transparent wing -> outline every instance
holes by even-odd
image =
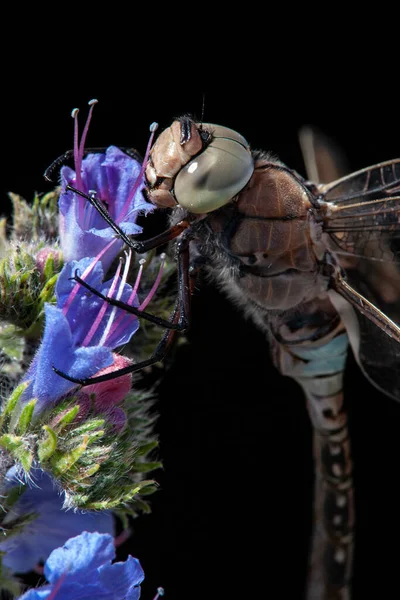
[[[399,158],[371,166],[346,176],[340,179],[327,184],[317,186],[326,200],[341,205],[347,203],[354,202],[358,199],[361,201],[366,201],[377,195],[393,196],[400,192],[400,159]]]
[[[302,127],[299,132],[299,140],[306,169],[307,176],[309,180],[315,183],[327,183],[337,180],[346,174],[349,170],[346,159],[343,153],[333,141],[315,126],[308,125]]]
[[[353,348],[360,365],[369,379],[390,396],[400,399],[400,336],[387,334],[400,326],[400,159],[394,159],[356,172],[330,184],[317,186],[323,200],[327,202],[324,218],[324,234],[327,246],[335,255],[338,263],[346,273],[346,285],[351,287],[354,293],[353,310],[337,301],[338,309],[349,332]],[[360,311],[363,297],[370,302],[383,318],[375,320]],[[337,292],[347,299],[345,290],[338,287]]]

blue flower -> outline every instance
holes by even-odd
[[[89,154],[83,159],[86,136],[95,100],[92,103],[89,115],[79,146],[78,141],[77,108],[73,113],[75,124],[74,150],[75,170],[64,166],[61,171],[61,184],[62,192],[59,200],[60,216],[60,232],[61,244],[65,261],[76,260],[89,256],[97,256],[102,249],[110,245],[107,251],[101,258],[105,273],[123,246],[123,241],[117,238],[115,233],[98,212],[85,198],[65,189],[68,184],[89,195],[95,194],[96,198],[101,201],[114,221],[128,235],[141,233],[142,228],[136,224],[137,216],[154,210],[154,206],[145,200],[143,190],[145,186],[143,170],[138,162],[114,146],[110,146],[105,152],[97,154]]]
[[[113,307],[71,279],[77,270],[86,282],[106,296],[113,296],[126,303],[138,307],[139,303],[136,292],[137,285],[133,288],[126,282],[130,261],[129,254],[123,273],[120,278],[121,265],[117,270],[113,279],[103,283],[103,267],[97,259],[87,258],[66,264],[60,274],[56,287],[57,307],[45,304],[45,329],[41,344],[24,378],[29,384],[21,398],[22,403],[33,398],[37,399],[35,410],[36,414],[63,397],[76,387],[75,384],[61,377],[53,371],[53,366],[75,378],[86,378],[115,363],[112,350],[128,342],[139,326],[137,317],[121,309]]]
[[[68,540],[62,548],[58,548],[52,552],[45,564],[44,573],[49,585],[28,591],[19,600],[91,600],[95,599],[108,600],[138,600],[140,596],[140,585],[145,577],[139,561],[131,556],[124,562],[112,563],[115,553],[112,535],[85,532],[78,536]]]
[[[13,519],[32,512],[39,514],[37,518],[29,524],[17,535],[1,539],[0,550],[6,553],[2,558],[3,564],[9,568],[15,573],[22,573],[32,570],[41,562],[45,561],[53,550],[63,544],[71,537],[78,534],[83,530],[113,534],[114,526],[112,514],[107,511],[86,513],[62,510],[64,495],[46,473],[39,469],[31,470],[29,483],[23,492],[21,481],[15,466],[8,471],[6,478],[7,488],[19,486],[22,492],[20,497],[9,512],[3,523],[7,524],[7,519]]]

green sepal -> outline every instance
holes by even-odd
[[[136,497],[134,501],[134,505],[132,505],[131,509],[130,513],[131,511],[132,516],[137,516],[137,512],[139,511],[143,513],[147,514],[151,513],[151,509],[149,504],[142,499]]]
[[[38,441],[37,445],[38,447],[38,457],[40,462],[43,463],[47,461],[53,455],[57,448],[57,436],[55,432],[47,425],[45,425],[41,428],[47,433],[46,437]]]
[[[25,471],[29,473],[33,460],[33,456],[32,451],[27,442],[24,438],[11,434],[5,433],[0,438],[0,443],[13,457],[16,461],[20,462]]]
[[[69,452],[63,453],[56,452],[53,456],[53,458],[51,461],[52,473],[56,478],[60,476],[70,470],[72,466],[76,463],[86,450],[90,438],[86,435],[81,444]]]
[[[39,295],[40,305],[39,303],[39,308],[43,308],[44,302],[52,302],[54,299],[54,289],[57,282],[58,277],[58,273],[47,280],[42,290]],[[47,259],[46,266],[49,261],[51,259]],[[54,258],[53,263],[54,265]]]
[[[90,502],[86,505],[88,509],[97,510],[110,510],[114,508],[119,507],[125,503],[127,504],[133,500],[134,496],[140,492],[142,485],[142,481],[132,487],[127,485],[127,486],[120,487],[120,492],[117,497],[112,499],[110,498],[106,500],[98,502]]]
[[[6,498],[3,499],[2,506],[5,512],[8,512],[12,507],[19,499],[27,486],[21,484],[17,486],[10,486],[7,490]]]
[[[74,501],[74,506],[83,507],[85,507],[85,510],[89,508],[88,504],[89,500],[89,495],[75,492],[73,497]]]
[[[4,408],[3,412],[1,416],[0,423],[2,427],[4,421],[6,417],[10,416],[13,412],[21,395],[25,391],[29,384],[29,382],[24,382],[19,385],[12,393],[6,402]]]
[[[31,450],[27,448],[23,448],[25,449],[21,449],[21,451],[17,452],[16,457],[17,459],[21,464],[25,472],[28,473],[30,470],[32,465],[33,459],[33,455]]]
[[[24,445],[24,442],[22,438],[13,434],[5,433],[0,438],[0,445],[4,447],[10,454],[14,455],[18,451],[20,447]]]
[[[15,431],[17,435],[23,435],[27,432],[32,420],[33,413],[37,400],[33,399],[25,404],[20,414],[17,422],[15,426]]]
[[[144,485],[140,491],[141,495],[145,496],[153,494],[154,492],[158,490],[158,486],[156,482],[151,480],[146,481],[142,482]]]
[[[102,438],[105,434],[105,430],[99,430],[95,431],[91,432],[93,433],[88,432],[88,433],[85,437],[89,438],[88,439],[87,445],[89,446],[91,444]],[[91,452],[89,448],[87,453],[88,454],[86,455],[91,456]]]
[[[68,425],[73,421],[79,412],[80,406],[75,404],[71,409],[66,411],[58,421],[57,417],[52,427],[59,433]]]
[[[98,427],[102,427],[105,423],[105,419],[99,418],[92,418],[82,425],[71,430],[71,434],[75,437],[87,434],[92,431],[96,430]],[[101,433],[104,434],[104,431]]]
[[[85,480],[91,478],[94,474],[98,472],[100,468],[100,464],[96,464],[88,468],[80,470],[80,474],[79,472],[80,478],[79,485],[85,485]],[[92,485],[93,481],[88,481],[88,485]]]
[[[153,441],[146,444],[140,445],[135,451],[135,457],[137,457],[142,456],[147,454],[158,446],[158,442],[157,441]]]
[[[148,472],[153,471],[162,467],[162,463],[160,462],[135,462],[134,464],[134,468],[135,472],[144,473]]]
[[[49,283],[54,275],[55,269],[55,265],[54,256],[50,253],[46,261],[43,273],[44,274],[44,278],[47,283]]]

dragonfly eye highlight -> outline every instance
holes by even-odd
[[[179,205],[192,213],[199,214],[207,213],[215,210],[226,204],[243,189],[253,174],[254,168],[254,162],[246,140],[239,134],[229,128],[213,125],[204,125],[212,131],[213,137],[211,142],[205,149],[182,168],[176,177],[174,188],[175,197]]]

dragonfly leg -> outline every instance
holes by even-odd
[[[330,288],[341,296],[346,300],[368,319],[374,323],[388,335],[396,341],[400,343],[400,327],[375,306],[370,301],[355,290],[345,279],[342,275],[340,269],[336,266],[333,271],[330,282]]]
[[[178,266],[178,300],[180,305],[179,318],[176,323],[171,319],[167,320],[148,313],[114,298],[106,296],[93,287],[81,278],[76,272],[73,279],[83,287],[112,306],[117,307],[146,320],[165,328],[177,330],[183,332],[188,328],[190,305],[188,298],[191,296],[188,290],[190,288],[189,281],[189,244],[190,240],[186,237],[178,241],[176,249],[176,253]]]
[[[152,365],[164,359],[175,341],[178,331],[175,329],[170,329],[165,332],[151,357],[141,362],[130,365],[127,367],[102,375],[89,378],[84,378],[80,379],[72,377],[53,366],[53,370],[62,377],[82,387],[103,382],[114,379],[127,374],[136,372],[144,368]],[[179,312],[178,303],[177,303],[172,317],[174,321],[179,318]]]
[[[165,321],[167,328],[155,350],[150,358],[106,374],[95,377],[85,378],[80,379],[72,377],[53,366],[53,370],[62,377],[82,387],[114,379],[126,374],[135,372],[163,360],[173,345],[179,332],[183,331],[190,325],[191,311],[191,294],[194,288],[197,274],[197,269],[189,269],[189,247],[190,239],[184,238],[178,242],[177,249],[178,271],[178,297],[169,321]],[[125,308],[124,303],[118,303],[119,308]],[[112,299],[104,298],[107,301]],[[162,324],[165,320],[160,320]]]
[[[97,210],[104,220],[115,232],[119,238],[123,240],[125,244],[135,252],[140,254],[163,245],[178,237],[185,229],[189,228],[191,224],[189,220],[185,219],[156,236],[148,240],[140,241],[135,241],[128,237],[118,224],[114,221],[101,200],[94,195],[87,194],[68,184],[65,189],[74,193],[84,198]]]

